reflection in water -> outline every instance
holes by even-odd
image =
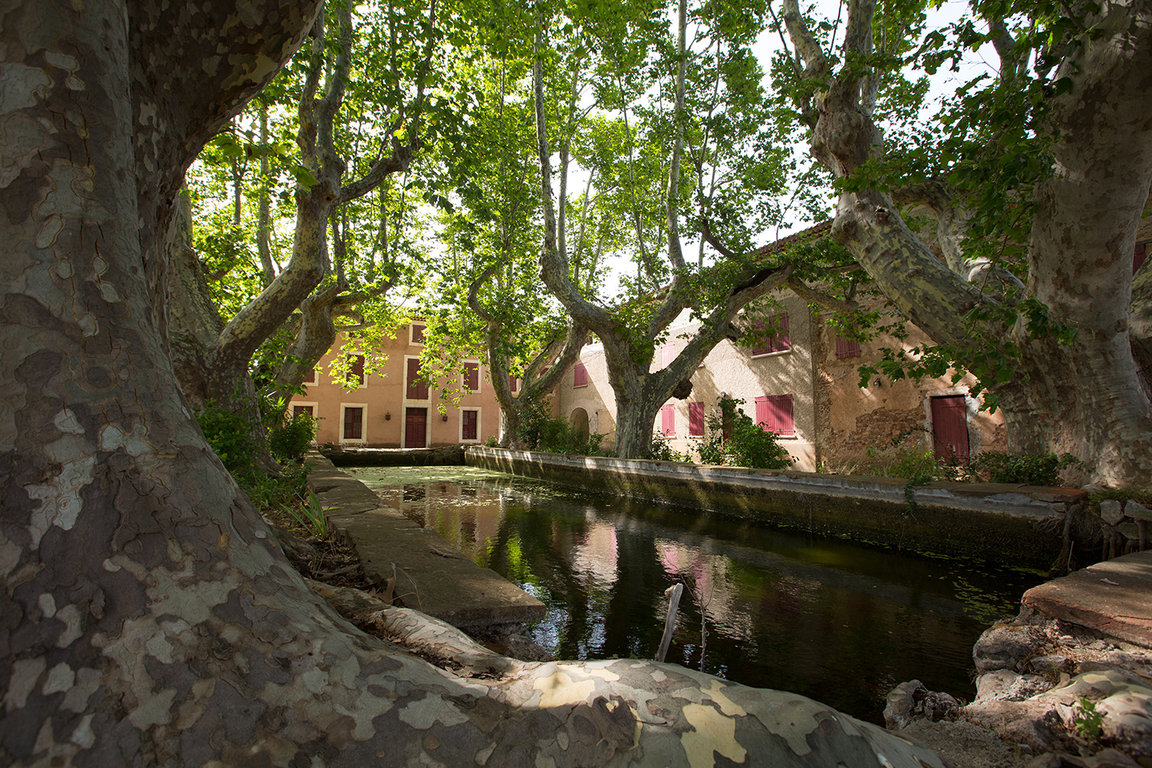
[[[879,721],[886,692],[899,682],[919,677],[929,688],[971,698],[971,645],[991,621],[1015,614],[1021,592],[1041,580],[1039,576],[960,561],[911,557],[678,509],[600,496],[472,468],[359,468],[353,473],[423,526],[434,529],[476,561],[514,581],[547,604],[546,618],[530,629],[535,640],[561,658],[653,657],[658,647],[667,603],[663,590],[678,582],[686,587],[668,660],[747,684],[800,692],[862,718]]]

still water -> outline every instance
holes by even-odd
[[[927,559],[774,529],[694,511],[617,498],[466,467],[404,467],[348,470],[416,521],[435,530],[477,562],[510,579],[547,604],[547,617],[529,629],[533,638],[560,659],[653,658],[662,633],[667,602],[663,591],[678,582],[685,586],[669,661],[753,686],[777,688],[808,695],[858,717],[880,723],[885,694],[898,683],[917,677],[930,688],[970,699],[973,695],[971,648],[978,635],[994,620],[1015,615],[1022,592],[1043,579],[1037,574],[952,559]]]

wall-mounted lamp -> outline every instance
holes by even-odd
[[[442,422],[446,422],[448,419],[448,417],[447,413],[442,413],[441,418]]]
[[[391,413],[390,412],[386,412],[385,417],[384,416],[385,421],[390,421],[391,417]]]

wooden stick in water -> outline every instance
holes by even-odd
[[[675,625],[678,606],[684,588],[682,584],[677,584],[665,590],[665,595],[670,598],[663,634],[658,653],[654,659],[659,662],[663,662],[670,645]]]

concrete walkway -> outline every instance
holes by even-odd
[[[1023,604],[1048,616],[1073,623],[1148,648],[1152,648],[1152,549],[1098,563],[1036,587],[1023,594]]]
[[[471,629],[521,623],[543,618],[545,605],[490,569],[479,567],[453,547],[437,533],[421,527],[385,502],[362,483],[339,470],[327,459],[316,455],[308,459],[309,487],[317,496],[331,523],[348,538],[360,557],[369,578],[382,584],[392,576],[395,564],[397,579],[395,593],[404,606],[416,609],[462,629]]]

